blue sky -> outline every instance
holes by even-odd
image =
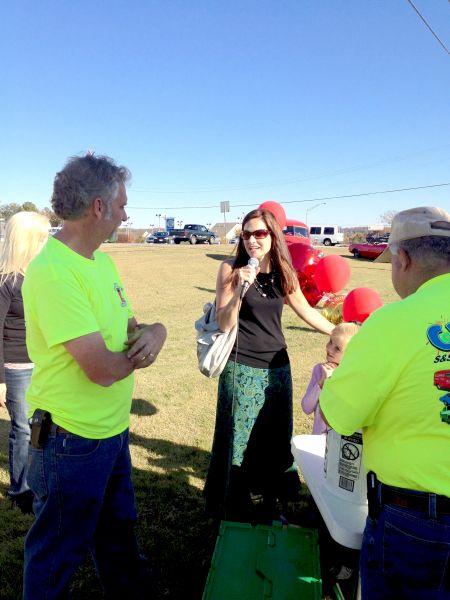
[[[129,214],[135,227],[162,224],[164,215],[186,222],[213,223],[222,220],[219,202],[230,201],[231,210],[226,221],[234,221],[268,198],[283,204],[288,217],[305,220],[307,208],[309,223],[335,223],[342,226],[376,224],[382,212],[420,205],[438,205],[450,210],[450,186],[347,198],[332,197],[450,183],[450,58],[405,0],[189,0],[129,1],[5,0],[0,5],[1,108],[0,119],[0,203],[33,201],[38,207],[49,206],[53,177],[69,156],[91,149],[129,167],[134,177],[128,191]],[[417,7],[446,45],[450,49],[450,3],[446,0],[414,0]]]

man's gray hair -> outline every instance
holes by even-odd
[[[107,209],[107,217],[111,216],[111,203],[116,198],[120,182],[124,184],[131,178],[130,170],[123,166],[117,166],[112,158],[105,156],[96,156],[89,154],[82,157],[76,156],[69,159],[64,167],[55,177],[52,198],[52,207],[57,216],[65,220],[75,220],[86,212],[95,198],[99,197],[105,202]]]
[[[443,267],[450,266],[450,237],[436,236],[427,236],[407,240],[399,241],[396,245],[406,251],[412,259],[416,261],[425,269],[433,271],[434,269]]]

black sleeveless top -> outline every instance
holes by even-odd
[[[239,329],[236,343],[230,355],[230,359],[234,359],[237,353],[237,362],[248,366],[260,368],[273,368],[286,365],[289,361],[286,349],[286,344],[282,330],[281,319],[284,301],[279,278],[276,274],[258,273],[257,282],[250,286],[243,299],[239,315]]]

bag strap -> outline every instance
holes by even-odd
[[[239,348],[239,319],[240,311],[242,306],[243,296],[239,301],[237,317],[236,324],[235,323],[236,331],[236,336],[235,345],[236,349],[234,358],[233,375],[233,393],[232,398],[231,417],[233,420],[233,426],[234,424],[234,415],[235,401],[236,379],[236,372],[237,356]],[[217,311],[216,298],[215,298],[213,303],[215,311]]]

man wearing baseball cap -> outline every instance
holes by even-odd
[[[450,598],[450,216],[443,208],[419,207],[400,212],[394,217],[388,246],[377,262],[392,262],[392,284],[402,300],[384,306],[373,313],[350,342],[340,367],[324,385],[320,400],[321,410],[329,425],[341,434],[348,435],[363,428],[364,462],[368,472],[369,514],[364,532],[360,563],[363,600],[408,598],[425,599]]]

